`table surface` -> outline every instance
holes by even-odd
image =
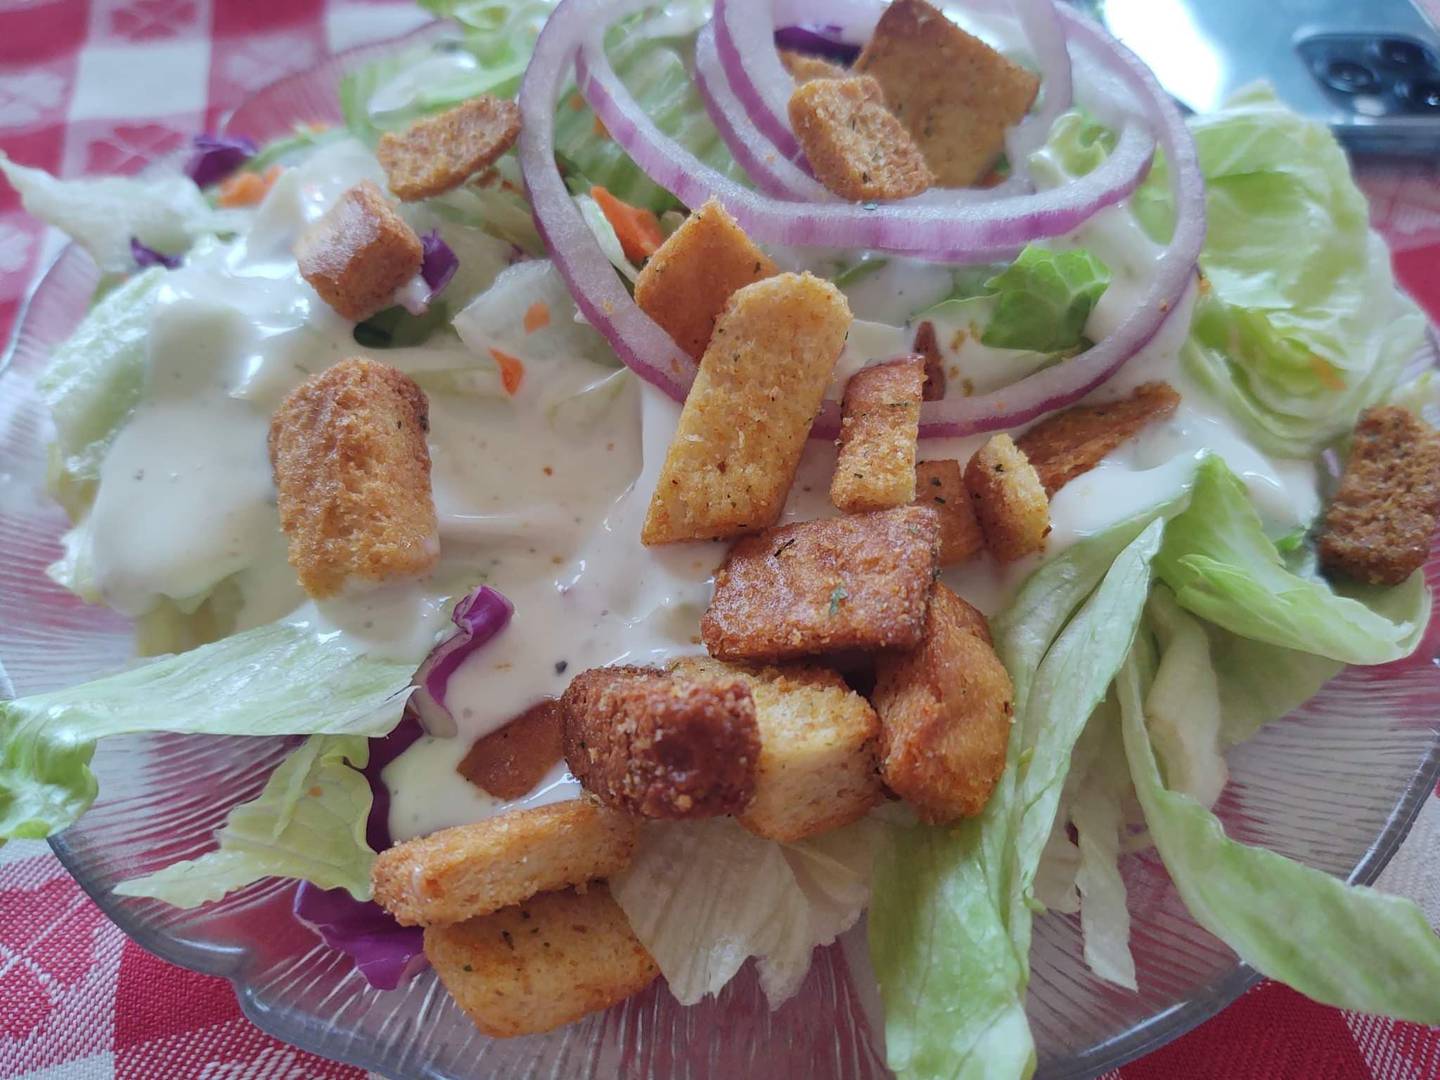
[[[426,19],[414,5],[388,0],[5,0],[0,3],[0,146],[16,160],[64,175],[133,171],[180,146],[196,131],[213,128],[227,109],[281,75],[306,68],[328,53],[403,32]],[[271,1039],[244,1018],[226,982],[173,967],[143,951],[103,917],[42,843],[22,842],[0,848],[0,1078],[91,1080],[209,1077],[238,1080],[363,1079],[364,1071],[318,1058]],[[1326,1008],[1276,984],[1264,984],[1188,1036],[1110,1076],[1130,1080],[1420,1080],[1440,1076],[1440,1031]],[[1391,244],[1397,274],[1435,319],[1440,320],[1440,167],[1411,163],[1367,166],[1361,174],[1377,226]],[[20,302],[62,241],[23,214],[8,187],[0,191],[0,341],[7,340]],[[1379,885],[1421,901],[1433,923],[1440,925],[1440,802],[1438,790]]]

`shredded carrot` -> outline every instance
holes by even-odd
[[[235,174],[223,182],[218,189],[216,200],[219,207],[232,208],[257,205],[263,199],[283,171],[283,165],[273,164],[262,174],[251,172],[243,172]]]
[[[609,133],[607,128],[598,116],[594,118],[593,127],[594,134],[601,138],[610,138]]]
[[[524,365],[519,359],[501,350],[492,347],[488,350],[498,367],[503,387],[508,395],[514,396],[518,391],[525,373]]]
[[[571,95],[568,103],[570,108],[574,111],[581,111],[585,106],[585,100],[578,92]]]
[[[550,311],[546,302],[536,300],[526,311],[523,320],[523,324],[526,334],[532,333],[550,324]]]
[[[1309,360],[1312,371],[1322,386],[1333,392],[1340,392],[1346,389],[1346,383],[1336,366],[1318,355],[1311,354]]]
[[[664,236],[656,215],[647,209],[633,206],[618,199],[602,186],[593,186],[590,193],[601,208],[616,233],[626,257],[633,261],[639,261],[652,255],[663,244]]]

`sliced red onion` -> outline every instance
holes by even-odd
[[[656,183],[672,192],[682,203],[696,207],[716,195],[752,238],[763,243],[865,249],[938,261],[977,262],[1009,258],[1028,242],[1069,233],[1098,211],[1127,197],[1144,178],[1155,143],[1135,122],[1125,127],[1114,152],[1094,171],[1061,187],[1035,195],[998,198],[981,203],[859,204],[837,202],[803,207],[752,191],[708,166],[657,128],[618,78],[605,55],[601,35],[593,30],[622,12],[645,5],[639,0],[616,0],[611,11],[596,0],[570,0],[586,13],[578,19],[561,15],[574,9],[560,6],[550,21],[583,24],[566,35],[585,38],[576,62],[577,84],[610,135]]]
[[[132,236],[130,240],[130,250],[136,265],[142,268],[161,266],[172,270],[177,268],[183,263],[183,255],[167,255],[146,245],[136,237]]]
[[[1073,105],[1073,74],[1065,33],[1053,0],[1011,0],[1020,26],[1042,74],[1042,102],[1039,108],[1006,133],[1006,151],[1013,176],[1026,176],[1026,161],[1047,139],[1056,119]]]
[[[437,229],[433,229],[422,236],[422,264],[420,273],[430,291],[428,299],[432,300],[447,285],[458,269],[458,259],[453,250],[441,237]]]
[[[843,27],[834,23],[823,25],[793,25],[780,27],[774,31],[773,38],[775,47],[803,54],[817,56],[836,61],[847,66],[853,63],[861,51],[861,46],[843,40]]]
[[[254,140],[244,136],[202,134],[195,135],[192,141],[194,152],[184,170],[200,188],[208,187],[228,177],[258,152]]]
[[[417,688],[410,701],[421,723],[428,733],[444,736],[454,735],[457,728],[446,702],[449,679],[467,658],[505,628],[513,613],[513,606],[500,592],[488,586],[482,586],[459,601],[452,612],[452,619],[459,630],[435,647],[417,671],[414,680]]]

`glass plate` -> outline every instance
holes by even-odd
[[[290,916],[291,884],[266,881],[194,912],[112,895],[114,883],[203,852],[232,804],[253,797],[294,740],[154,735],[104,741],[95,758],[101,796],[79,824],[51,840],[56,853],[105,913],[141,945],[174,964],[231,979],[244,1012],[263,1030],[307,1050],[397,1077],[466,1078],[479,1076],[700,1078],[740,1076],[866,1078],[886,1075],[861,927],[831,948],[819,950],[801,995],[776,1012],[769,1012],[750,966],[715,1000],[682,1009],[662,986],[546,1037],[493,1041],[477,1033],[428,971],[397,992],[377,992]],[[1230,755],[1232,778],[1217,808],[1230,833],[1357,882],[1371,882],[1393,854],[1440,773],[1440,742],[1434,729],[1440,694],[1433,635],[1417,660],[1341,675],[1312,702]],[[0,689],[15,695],[62,686],[123,665],[131,658],[128,622],[112,613],[84,605],[45,578],[44,567],[59,556],[64,517],[42,492],[49,421],[34,391],[35,376],[84,311],[97,275],[88,257],[72,246],[60,255],[27,304],[0,377]],[[1207,1019],[1259,978],[1187,916],[1153,851],[1125,860],[1140,994],[1129,993],[1093,978],[1081,961],[1078,918],[1050,913],[1036,920],[1029,1006],[1044,1078],[1091,1076],[1151,1050]],[[337,121],[337,80],[344,69],[383,46],[369,46],[272,85],[236,111],[227,127],[263,139],[285,134],[294,121]]]

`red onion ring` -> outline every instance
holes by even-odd
[[[1006,133],[1006,150],[1013,176],[1028,179],[1026,163],[1030,155],[1045,142],[1056,119],[1073,105],[1073,74],[1065,33],[1053,0],[1012,0],[1012,6],[1025,37],[1043,74],[1042,87],[1043,97],[1042,106]]]
[[[697,206],[715,195],[752,238],[763,243],[870,250],[936,261],[979,262],[1008,258],[1030,241],[1067,234],[1098,211],[1129,196],[1143,179],[1153,152],[1153,140],[1135,124],[1126,124],[1114,152],[1094,171],[1063,186],[1036,195],[1012,196],[976,204],[923,203],[861,204],[838,202],[800,207],[753,191],[711,168],[657,128],[616,75],[605,54],[602,40],[604,20],[589,19],[576,66],[578,87],[612,137],[651,178],[688,206]],[[611,16],[646,5],[642,0],[614,0]],[[572,0],[588,9],[598,0]]]

